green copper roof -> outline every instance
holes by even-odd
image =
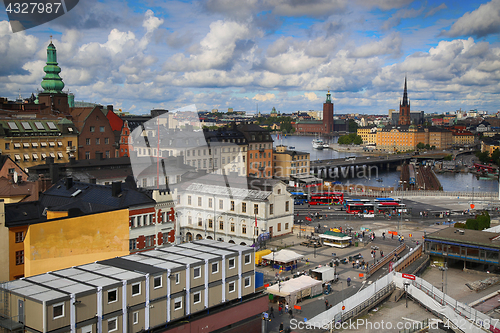
[[[276,114],[277,112],[274,106],[271,111],[271,114]]]
[[[47,61],[44,70],[46,74],[43,79],[41,83],[42,87],[46,93],[61,93],[64,86],[62,79],[59,75],[62,69],[58,66],[57,60],[56,49],[52,42],[47,46]]]
[[[331,95],[329,89],[328,92],[326,96],[326,102],[324,102],[330,104],[332,103],[331,100]]]

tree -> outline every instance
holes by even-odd
[[[476,153],[476,157],[483,163],[487,163],[489,160],[489,153],[487,152],[483,152],[477,151]]]
[[[349,119],[348,124],[348,131],[351,133],[357,133],[358,125],[355,121],[354,119]]]
[[[421,142],[419,142],[416,147],[418,149],[425,149],[425,144]]]
[[[363,143],[363,141],[361,137],[354,133],[351,133],[347,135],[340,136],[338,140],[338,144],[354,144],[359,145]]]
[[[484,210],[481,214],[477,214],[475,218],[467,219],[466,224],[465,222],[466,229],[479,230],[483,230],[490,227],[491,218],[490,217],[488,212]]]

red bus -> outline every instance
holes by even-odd
[[[344,200],[344,194],[341,192],[318,192],[320,193],[315,193],[311,194],[311,199],[310,197],[309,203],[312,205],[332,205],[343,204]]]
[[[352,214],[373,214],[374,212],[374,204],[366,203],[348,203],[346,208],[346,212]]]
[[[396,214],[402,210],[404,211],[402,212],[406,212],[406,205],[401,203],[395,202],[382,202],[384,203],[377,204],[377,212],[379,213],[383,213]]]

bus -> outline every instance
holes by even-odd
[[[341,192],[317,192],[319,193],[315,193],[311,194],[311,199],[310,197],[309,203],[312,205],[334,205],[343,204],[344,202],[344,194]]]
[[[404,212],[408,211],[406,209],[406,205],[398,202],[384,202],[376,205],[376,210],[378,213],[387,214],[397,214],[402,211]]]
[[[388,203],[386,202],[393,203],[398,203],[402,201],[400,199],[386,198],[375,198],[375,203]]]
[[[356,204],[354,203],[362,204],[366,204],[371,203],[371,200],[367,199],[346,199],[344,202],[344,206],[347,210],[347,205],[350,204]]]
[[[291,192],[291,195],[294,200],[294,205],[302,205],[308,203],[308,195],[303,192]]]
[[[348,203],[346,208],[346,212],[350,214],[374,214],[374,204],[370,203],[363,203],[357,202],[359,203]]]

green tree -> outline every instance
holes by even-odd
[[[359,145],[363,143],[363,141],[361,137],[354,133],[349,133],[351,134],[344,135],[339,137],[338,142],[340,144],[354,144]]]
[[[421,142],[419,142],[416,147],[418,149],[425,149],[425,144]]]
[[[452,161],[453,160],[453,156],[452,155],[448,155],[443,158],[445,161]]]
[[[489,153],[487,152],[482,152],[478,151],[475,153],[477,158],[483,163],[487,163],[489,160]]]
[[[357,133],[358,125],[355,121],[354,119],[349,119],[348,124],[348,131],[351,133]]]

